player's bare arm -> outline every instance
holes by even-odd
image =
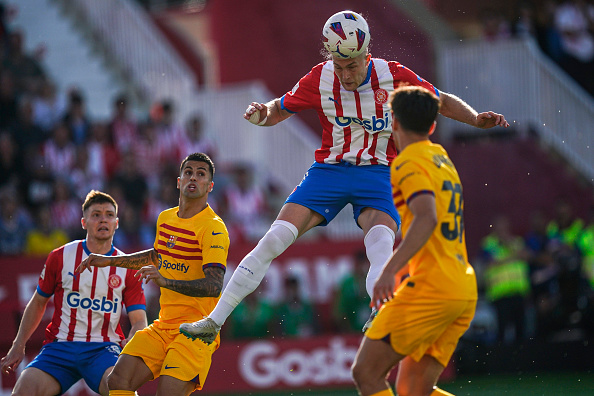
[[[200,279],[188,280],[176,280],[163,277],[155,266],[150,265],[144,267],[139,270],[136,276],[147,282],[151,280],[160,287],[166,288],[184,295],[192,297],[218,297],[221,292],[223,286],[224,270],[217,267],[209,267],[204,270],[205,277]]]
[[[80,263],[75,272],[80,273],[92,266],[99,267],[113,266],[137,270],[147,265],[156,265],[158,261],[158,255],[154,248],[143,251],[119,256],[105,256],[92,253],[84,260]]]
[[[435,200],[435,196],[428,194],[422,194],[412,199],[409,204],[409,208],[414,216],[407,234],[398,247],[384,266],[381,273],[374,286],[372,302],[371,306],[379,309],[382,303],[392,299],[395,287],[395,276],[419,250],[427,241],[433,232],[437,224],[437,218]]]
[[[148,325],[147,320],[146,311],[143,309],[138,309],[128,313],[128,317],[131,325],[130,330],[126,339],[122,342],[122,346],[125,346],[137,331],[144,329]]]
[[[7,374],[11,371],[15,371],[25,356],[25,346],[27,342],[40,323],[44,315],[49,298],[42,296],[35,292],[25,309],[19,328],[17,335],[7,355],[0,360],[0,366],[1,372]]]
[[[503,115],[491,111],[479,113],[464,101],[456,96],[445,92],[440,91],[441,105],[440,113],[447,117],[467,124],[478,128],[485,129],[491,128],[497,126],[508,128],[509,124]]]
[[[254,102],[251,103],[246,110],[243,116],[245,119],[259,126],[272,126],[290,117],[292,113],[282,109],[280,99],[277,98],[265,104]],[[251,118],[256,112],[259,112],[259,117]]]

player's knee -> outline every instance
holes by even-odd
[[[351,367],[351,375],[356,385],[359,389],[363,386],[366,380],[369,380],[368,374],[366,371],[365,365],[361,364],[359,361],[355,360]]]
[[[296,239],[298,235],[297,228],[289,222],[277,220],[272,225],[268,231],[251,253],[253,255],[263,262],[271,261],[277,257],[287,249]]]
[[[107,377],[107,382],[109,390],[132,390],[130,387],[130,383],[129,379],[122,375],[118,371],[114,369]]]

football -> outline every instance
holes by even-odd
[[[359,14],[352,11],[342,11],[331,16],[326,22],[323,29],[323,42],[326,49],[331,55],[341,58],[353,58],[359,55],[365,51],[370,41],[370,37],[368,25],[364,18]]]

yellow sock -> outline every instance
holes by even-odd
[[[437,387],[434,387],[434,389],[430,396],[456,396],[452,394]]]
[[[109,396],[134,396],[138,394],[134,391],[122,390],[110,390],[109,392]]]
[[[392,390],[388,388],[388,389],[380,391],[380,392],[375,393],[369,396],[395,396]]]

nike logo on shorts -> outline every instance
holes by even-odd
[[[170,366],[166,365],[165,368],[165,369],[169,369],[180,368],[175,366]]]

